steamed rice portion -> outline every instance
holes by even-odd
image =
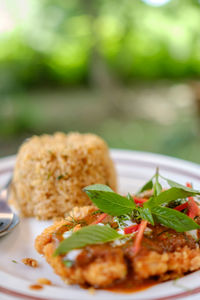
[[[22,145],[17,156],[14,172],[10,201],[18,208],[23,216],[34,216],[40,219],[48,219],[53,217],[64,216],[75,206],[93,205],[88,197],[82,190],[85,186],[98,183],[109,185],[115,192],[117,187],[115,167],[109,155],[109,151],[105,142],[97,136],[92,134],[85,134],[73,133],[66,135],[62,133],[57,133],[51,136],[50,135],[34,136]]]

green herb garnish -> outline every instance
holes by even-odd
[[[153,186],[154,194],[154,196],[158,196],[161,192],[162,191],[162,187],[159,181],[159,172],[158,168],[157,168],[155,176],[155,182]]]
[[[103,226],[95,225],[92,225],[84,227],[83,228],[75,232],[69,237],[61,242],[58,247],[54,253],[54,256],[68,252],[74,249],[77,249],[82,248],[87,245],[97,244],[102,243],[113,241],[120,238],[124,238],[125,236],[118,233],[108,225]]]
[[[165,204],[170,203],[170,202],[181,198],[182,199],[184,199],[188,197],[196,195],[193,191],[190,191],[184,190],[181,188],[173,187],[169,189],[164,191],[157,196],[153,197],[152,196],[148,202],[148,203],[151,207]]]
[[[12,262],[17,264],[18,262],[16,260],[12,260]]]
[[[133,200],[132,197],[124,197],[114,192],[108,187],[104,185],[98,184],[96,185],[92,185],[85,188],[84,189],[84,190],[90,198],[95,205],[104,212],[109,214],[110,215],[115,216],[119,216],[131,212],[135,207],[136,209],[136,205]]]
[[[178,232],[182,232],[189,231],[195,229],[199,229],[200,227],[199,225],[186,215],[178,211],[165,207],[159,206],[157,206],[152,208],[152,212],[157,223],[159,223],[165,226],[173,229],[177,231]]]
[[[123,215],[116,217],[114,217],[113,221],[117,223],[119,228],[121,228],[121,229],[127,226],[126,220],[127,221],[128,221],[132,219],[131,216],[131,214],[126,214],[128,215]]]
[[[169,207],[173,202],[184,201],[189,197],[197,195],[200,195],[200,192],[182,185],[173,181],[160,176],[158,169],[155,175],[140,189],[139,193],[143,192],[150,189],[153,189],[152,197],[140,206],[136,205],[131,195],[129,193],[127,197],[115,193],[110,187],[100,184],[91,185],[84,188],[85,191],[93,203],[101,210],[96,212],[103,212],[113,216],[119,227],[123,229],[126,225],[126,220],[133,220],[138,222],[142,220],[146,220],[153,225],[156,224],[160,224],[173,229],[178,232],[184,232],[196,229],[200,229],[200,226],[192,219],[182,212],[180,212]],[[105,226],[93,225],[82,227],[79,231],[72,233],[72,235],[61,242],[54,254],[55,255],[63,254],[74,249],[82,248],[88,245],[110,242],[115,240],[129,237],[131,235],[122,235],[108,225]],[[161,178],[166,181],[170,187],[168,190],[164,190],[159,180]]]
[[[144,191],[147,187],[152,186],[154,191],[153,195],[148,201],[144,203],[143,207],[137,207],[129,194],[128,197],[123,197],[113,192],[109,187],[102,185],[95,185],[84,188],[84,190],[88,195],[92,201],[99,208],[104,212],[109,214],[113,216],[128,215],[132,214],[137,214],[139,218],[146,220],[153,225],[155,223],[159,223],[165,226],[173,229],[179,232],[187,231],[199,228],[200,230],[200,226],[185,214],[163,206],[171,202],[181,198],[185,198],[199,194],[200,192],[184,186],[168,179],[166,179],[163,177],[171,187],[171,188],[162,192],[162,187],[159,181],[160,176],[158,170],[157,170],[155,175],[144,186],[140,191]]]
[[[166,178],[160,175],[160,177],[164,179],[168,183],[170,187],[174,187],[179,188],[183,190],[189,192],[194,194],[192,195],[200,195],[200,191],[194,190],[194,189],[180,184],[176,182]]]
[[[172,208],[174,208],[186,202],[187,201],[180,199],[176,199],[178,200],[173,200],[168,203],[167,206],[167,207]]]
[[[63,260],[63,264],[64,263],[66,267],[70,268],[74,263],[73,261],[69,260]]]
[[[137,195],[144,192],[148,190],[151,190],[153,187],[153,177],[137,192]]]

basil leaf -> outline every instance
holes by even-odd
[[[180,184],[176,182],[166,178],[162,176],[161,177],[165,180],[166,180],[169,185],[169,186],[179,188],[185,191],[189,192],[193,192],[193,195],[200,195],[200,191],[195,190],[192,188],[190,188],[186,186]]]
[[[158,196],[161,192],[162,191],[162,187],[158,180],[158,176],[156,174],[156,179],[153,187],[154,189],[154,196]]]
[[[57,248],[54,253],[54,257],[60,254],[64,254],[74,249],[77,249],[85,247],[85,246],[90,245],[109,242],[117,239],[125,237],[125,235],[118,234],[116,230],[113,229],[109,226],[89,225],[91,226],[84,227],[81,229],[75,232],[69,237],[62,241]]]
[[[99,190],[99,185],[95,185],[95,187],[91,186],[84,188],[84,190],[90,198],[93,203],[100,209],[104,212],[110,214],[108,215],[117,216],[123,215],[129,213],[135,208],[135,204],[132,198],[127,198],[113,192],[107,191],[102,190],[102,186],[101,185]]]
[[[159,182],[159,170],[157,167],[155,177],[155,182],[153,186],[154,194],[154,196],[158,196],[161,192],[162,191],[162,187],[160,183]]]
[[[169,208],[158,206],[154,207],[152,207],[152,210],[151,210],[156,221],[161,224],[165,226],[173,229],[177,231],[178,232],[183,232],[192,230],[196,229],[200,229],[200,226],[196,223],[190,218],[186,215],[180,212]]]
[[[151,190],[153,188],[153,184],[152,177],[148,182],[144,184],[144,185],[137,193],[137,195],[147,190]]]
[[[129,192],[127,196],[128,200],[129,200],[133,201],[134,209],[138,208],[137,207],[135,201],[134,202],[133,198]]]
[[[148,203],[148,206],[151,207],[161,205],[167,203],[168,203],[175,200],[180,199],[186,198],[197,194],[192,191],[183,190],[182,188],[171,187],[173,188],[167,189],[169,190],[164,191],[157,196],[155,197],[150,198],[146,203]]]
[[[113,192],[113,191],[109,186],[101,184],[93,184],[95,185],[91,185],[84,188],[83,191],[104,191]]]
[[[147,208],[144,207],[143,208],[139,208],[139,212],[142,219],[146,220],[153,225],[154,225],[154,220],[151,212],[149,208],[145,207]]]

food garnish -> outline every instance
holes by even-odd
[[[108,215],[109,214],[104,213],[100,215],[97,219],[97,220],[94,221],[93,224],[97,224],[103,221]]]
[[[188,204],[188,216],[193,219],[197,216],[198,216],[199,212],[199,208],[195,202],[194,198],[193,197],[189,197]]]
[[[59,180],[64,178],[64,175],[60,174],[62,175],[60,175],[55,179]]]
[[[175,207],[173,208],[178,211],[182,211],[188,207],[188,202],[186,202],[184,203],[179,205]]]
[[[134,197],[133,199],[136,204],[142,204],[144,203],[149,199],[145,198]]]
[[[113,192],[113,190],[109,187],[105,185],[97,184],[93,185],[91,185],[85,188],[84,189],[84,190],[94,204],[105,213],[106,213],[112,216],[118,216],[129,213],[135,208],[136,208],[136,205],[133,200],[131,196],[125,197],[122,196]]]
[[[63,262],[67,268],[70,268],[73,264],[74,262],[71,260],[63,260]]]
[[[193,197],[189,197],[188,204],[188,214],[187,214],[190,218],[194,219],[197,215],[198,217],[199,212],[199,208],[197,204],[196,205],[195,201]],[[192,188],[192,184],[190,183],[186,183],[186,186],[190,188]]]
[[[139,224],[135,224],[137,225],[132,225],[128,227],[124,228],[124,232],[125,234],[129,234],[134,232],[138,230],[139,226]]]
[[[12,262],[17,264],[18,262],[17,261],[13,259]]]
[[[116,230],[112,229],[109,225],[102,226],[96,225],[91,225],[82,228],[74,233],[69,237],[61,242],[54,254],[55,256],[57,255],[66,253],[74,249],[82,248],[88,245],[90,245],[109,242],[117,239],[124,238],[124,235],[119,234]]]
[[[138,233],[136,236],[135,241],[134,239],[133,250],[135,256],[138,252],[139,252],[142,238],[145,230],[147,226],[147,222],[146,220],[142,220],[139,226]]]
[[[199,215],[199,207],[193,197],[200,195],[200,191],[195,190],[188,184],[185,186],[164,177],[160,175],[157,169],[155,174],[140,190],[136,196],[127,195],[126,197],[115,193],[110,187],[100,184],[91,185],[84,188],[84,190],[91,200],[97,207],[102,212],[93,223],[93,224],[82,228],[76,232],[72,233],[71,236],[63,240],[55,251],[54,256],[66,253],[74,249],[79,249],[89,245],[111,242],[116,240],[129,238],[135,236],[133,246],[133,251],[135,255],[138,253],[144,232],[148,224],[152,226],[160,224],[179,232],[185,232],[196,229],[200,229],[200,227],[193,219]],[[114,229],[108,224],[99,224],[108,216],[112,216],[114,221],[118,224],[118,229]],[[140,194],[150,189],[153,190],[152,195],[149,199],[140,197]],[[169,189],[163,189],[160,180],[167,182]],[[125,225],[128,220],[135,224],[129,226]],[[119,234],[116,230],[123,229],[124,234]]]

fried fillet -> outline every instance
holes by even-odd
[[[53,236],[56,231],[64,226],[69,225],[70,223],[70,216],[68,219],[59,221],[55,223],[51,226],[45,229],[42,234],[37,237],[35,243],[35,247],[37,251],[45,256],[46,260],[53,268],[56,274],[62,277],[62,279],[68,283],[73,284],[89,284],[89,285],[102,287],[110,285],[116,280],[125,278],[127,272],[127,268],[123,254],[122,250],[118,248],[111,248],[107,245],[103,245],[90,247],[86,248],[78,257],[76,265],[72,267],[67,268],[62,261],[62,256],[53,257],[53,252],[55,251],[56,245]],[[76,221],[78,222],[86,217],[91,216],[91,213],[97,210],[93,207],[89,206],[88,207],[78,208],[78,207],[74,209],[72,214]],[[90,261],[88,263],[86,262],[87,258],[86,259],[89,250]],[[93,218],[96,219],[95,215]]]
[[[113,243],[108,243],[99,245],[87,246],[78,254],[73,265],[68,268],[63,262],[63,257],[61,255],[54,257],[53,253],[59,242],[55,237],[58,232],[62,233],[68,230],[71,223],[70,218],[62,220],[45,229],[42,234],[37,237],[35,243],[36,250],[41,254],[45,256],[47,262],[51,265],[55,272],[65,281],[70,284],[77,284],[97,287],[102,288],[112,286],[117,282],[122,282],[126,280],[127,276],[131,276],[138,280],[145,280],[149,278],[156,278],[160,281],[163,281],[176,278],[200,268],[200,254],[199,245],[195,242],[194,238],[184,233],[178,233],[173,230],[159,225],[153,227],[151,232],[144,236],[140,252],[134,257],[132,249],[133,243],[132,239],[124,244],[117,245]],[[81,208],[75,208],[73,212],[73,220],[82,227],[84,223],[91,224],[96,217],[93,213],[97,209],[93,207],[83,207]]]

